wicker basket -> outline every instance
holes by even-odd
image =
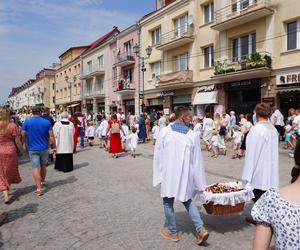
[[[215,205],[211,202],[207,204],[205,204],[203,205],[207,213],[207,214],[211,215],[222,216],[236,215],[242,213],[244,210],[245,203],[241,203],[234,206],[228,205]]]

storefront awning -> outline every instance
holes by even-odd
[[[75,107],[80,105],[80,103],[75,103],[77,104],[73,104],[66,107],[69,108]]]
[[[209,92],[201,92],[196,94],[193,101],[193,105],[210,104],[218,103],[218,91],[213,91]]]

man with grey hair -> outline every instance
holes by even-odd
[[[54,125],[53,130],[54,135],[56,140],[56,154],[55,169],[59,171],[65,172],[69,172],[73,170],[73,154],[74,142],[73,138],[75,131],[75,129],[73,123],[68,120],[69,116],[67,112],[63,112],[61,115],[61,120]]]

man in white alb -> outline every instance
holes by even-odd
[[[182,202],[189,214],[193,222],[197,232],[197,244],[199,245],[206,241],[209,235],[208,231],[204,227],[200,214],[192,199],[195,194],[203,192],[206,186],[204,166],[203,165],[200,141],[199,135],[188,128],[187,124],[191,123],[192,117],[192,112],[186,107],[178,107],[175,113],[176,117],[176,121],[172,124],[162,129],[159,134],[155,148],[153,168],[153,186],[161,185],[161,197],[163,201],[167,227],[161,231],[161,237],[175,242],[179,241],[176,225],[175,215],[173,206],[174,200],[178,200]]]
[[[261,103],[257,105],[255,109],[257,121],[256,125],[252,127],[247,137],[246,144],[246,152],[242,180],[247,185],[251,185],[255,196],[253,200],[255,202],[268,190],[273,188],[277,189],[279,181],[279,172],[278,161],[279,157],[278,144],[278,132],[269,120],[271,114],[271,110],[268,104]],[[250,216],[245,219],[251,223],[255,223]]]

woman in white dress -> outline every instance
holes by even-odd
[[[212,137],[212,131],[215,127],[215,124],[212,118],[210,113],[206,113],[206,117],[204,118],[203,125],[203,135],[202,137],[204,142],[205,142],[207,150],[209,149],[210,145],[210,141]]]
[[[199,117],[195,117],[194,122],[194,126],[193,131],[197,133],[199,133],[200,137],[201,136],[202,128],[201,119]]]

